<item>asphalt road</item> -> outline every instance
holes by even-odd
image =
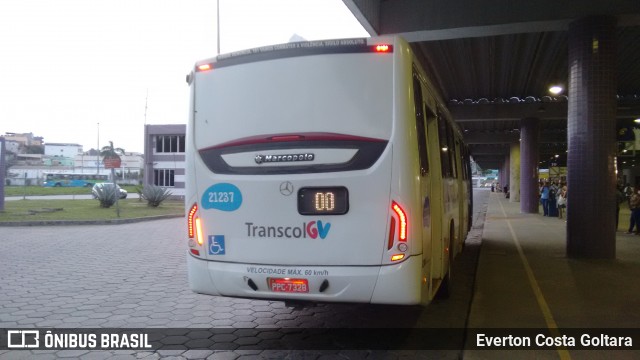
[[[181,334],[181,341],[168,350],[148,351],[113,350],[109,351],[62,350],[32,351],[28,350],[12,351],[0,350],[0,360],[36,358],[45,359],[65,358],[96,359],[184,358],[233,359],[266,358],[345,359],[386,358],[460,358],[460,349],[442,350],[313,350],[265,349],[261,342],[283,335],[282,329],[352,329],[354,337],[363,329],[384,329],[388,331],[424,328],[465,328],[471,300],[481,235],[489,192],[480,190],[475,193],[475,224],[463,252],[454,265],[455,286],[452,295],[448,300],[436,300],[426,308],[359,304],[316,304],[217,297],[195,294],[188,288],[185,259],[187,249],[182,218],[118,225],[0,228],[0,329],[23,328],[159,328],[193,329]],[[227,333],[212,339],[203,339],[197,329],[224,328]],[[193,341],[211,341],[208,350],[188,350]],[[462,346],[465,334],[456,333],[451,341]]]

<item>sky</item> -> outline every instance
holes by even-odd
[[[45,143],[73,143],[83,145],[84,151],[107,145],[109,141],[126,151],[143,152],[144,124],[183,124],[187,122],[189,89],[185,79],[195,61],[217,55],[216,0],[0,0],[0,133],[31,133],[44,138]],[[308,40],[362,37],[369,36],[341,0],[220,0],[220,53],[226,53],[249,48],[288,42],[294,33]]]

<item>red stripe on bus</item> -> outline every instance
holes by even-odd
[[[289,134],[274,134],[253,136],[234,140],[199,150],[220,149],[231,147],[270,143],[276,143],[298,141],[347,141],[370,142],[385,142],[388,140],[333,133],[315,132],[307,132],[309,133]]]

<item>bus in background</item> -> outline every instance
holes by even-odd
[[[91,187],[97,183],[107,182],[109,179],[109,175],[95,174],[73,173],[45,173],[43,187]]]
[[[189,285],[193,291],[205,294],[270,299],[393,304],[428,304],[436,294],[447,296],[452,284],[451,267],[457,253],[461,253],[471,219],[471,181],[469,152],[462,135],[407,42],[397,37],[301,42],[264,47],[219,56],[196,63],[186,80],[190,86],[190,115],[187,128],[186,169],[186,236]]]

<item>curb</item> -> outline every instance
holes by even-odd
[[[173,218],[184,217],[184,215],[158,215],[160,216],[143,217],[139,218],[117,219],[95,220],[52,220],[30,221],[22,221],[0,222],[0,227],[37,226],[57,226],[80,225],[114,225],[127,224],[148,221],[168,219]]]

